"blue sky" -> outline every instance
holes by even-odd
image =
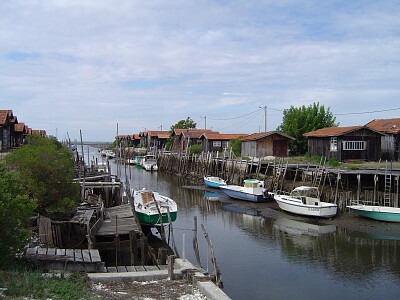
[[[341,126],[362,125],[373,119],[400,117],[400,105],[400,7],[397,1],[267,1],[211,1],[207,0],[105,1],[90,0],[16,1],[0,1],[0,109],[12,109],[19,119],[35,129],[43,129],[63,140],[67,132],[72,139],[78,139],[81,128],[85,140],[113,141],[118,123],[120,134],[131,134],[146,130],[168,129],[171,125],[189,116],[203,129],[206,117],[207,127],[222,133],[253,133],[264,129],[264,111],[258,107],[267,106],[267,130],[274,130],[282,122],[282,110],[294,106],[309,105],[316,101],[332,110]],[[351,114],[351,112],[384,111],[368,114]]]

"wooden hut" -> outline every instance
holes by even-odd
[[[13,147],[14,141],[14,135],[13,137],[14,130],[13,126],[14,127],[16,120],[14,118],[12,110],[0,110],[0,151],[8,151]]]
[[[381,137],[381,158],[391,160],[400,160],[400,118],[396,118],[392,119],[376,119],[366,124],[365,127],[372,129],[381,133],[385,133]]]
[[[215,152],[217,151],[221,152],[227,149],[229,144],[229,141],[237,138],[246,136],[248,134],[231,134],[209,133],[205,133],[200,136],[199,140],[201,141],[202,147],[202,151],[205,152]]]
[[[364,126],[352,126],[350,127],[332,127],[319,129],[311,132],[305,133],[304,136],[308,137],[308,150],[311,156],[324,156],[328,159],[335,158],[341,161],[352,160],[375,161],[381,157],[381,139],[384,134]]]
[[[288,156],[289,152],[289,141],[294,139],[294,138],[283,133],[276,131],[270,131],[268,132],[254,133],[243,138],[239,140],[242,141],[242,156],[255,157],[275,156],[280,157],[284,157]]]
[[[203,129],[174,129],[173,133],[172,134],[173,142],[172,151],[181,152],[183,152],[191,146],[194,145],[201,143],[202,142],[198,139],[205,133],[220,133],[211,130]]]

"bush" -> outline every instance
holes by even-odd
[[[30,231],[26,230],[27,220],[33,213],[35,206],[34,202],[30,200],[23,186],[22,181],[16,172],[7,172],[4,167],[0,164],[0,246],[0,267],[5,267],[12,264],[14,256],[22,249],[25,244],[27,239],[30,235]]]
[[[34,199],[39,207],[45,209],[50,212],[59,210],[63,211],[75,208],[79,197],[79,184],[73,182],[74,175],[73,170],[74,166],[70,152],[53,138],[46,138],[37,136],[31,138],[28,145],[18,149],[8,155],[5,159],[6,165],[11,169],[18,170],[23,183],[30,197]]]
[[[328,165],[335,167],[337,167],[341,164],[340,163],[336,158],[330,158],[328,162]]]
[[[189,147],[189,155],[198,154],[200,154],[202,151],[202,145],[193,145]]]

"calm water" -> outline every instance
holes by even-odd
[[[353,232],[330,225],[320,226],[314,224],[296,221],[286,218],[265,218],[251,215],[255,210],[248,210],[244,214],[241,208],[243,202],[224,198],[218,198],[218,190],[206,192],[200,189],[182,188],[190,184],[169,174],[147,172],[137,167],[129,167],[127,174],[131,181],[131,187],[152,189],[174,199],[178,205],[178,217],[174,224],[175,240],[182,256],[183,236],[185,234],[185,247],[186,257],[193,263],[197,262],[192,247],[193,230],[193,218],[197,215],[199,227],[198,237],[202,266],[213,271],[211,263],[207,264],[207,247],[199,224],[204,224],[212,241],[224,284],[224,291],[233,299],[400,299],[400,242],[396,240],[382,240],[378,238],[361,237]],[[114,175],[116,169],[112,164]]]

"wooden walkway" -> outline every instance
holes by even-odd
[[[139,226],[140,226],[137,222],[133,212],[130,204],[126,204],[118,206],[104,209],[105,219],[103,223],[95,235],[98,236],[112,236],[128,234],[132,231],[138,232],[140,231]]]
[[[163,270],[167,270],[169,266],[165,265],[158,265],[160,266],[151,265],[149,266],[124,266],[110,267],[106,267],[105,270],[108,273],[114,273],[133,272],[153,271]]]
[[[35,260],[44,270],[62,270],[75,271],[98,272],[104,272],[104,262],[101,261],[101,258],[97,249],[67,249],[45,248],[35,247],[33,248],[28,248],[25,254],[25,257],[30,260]]]

